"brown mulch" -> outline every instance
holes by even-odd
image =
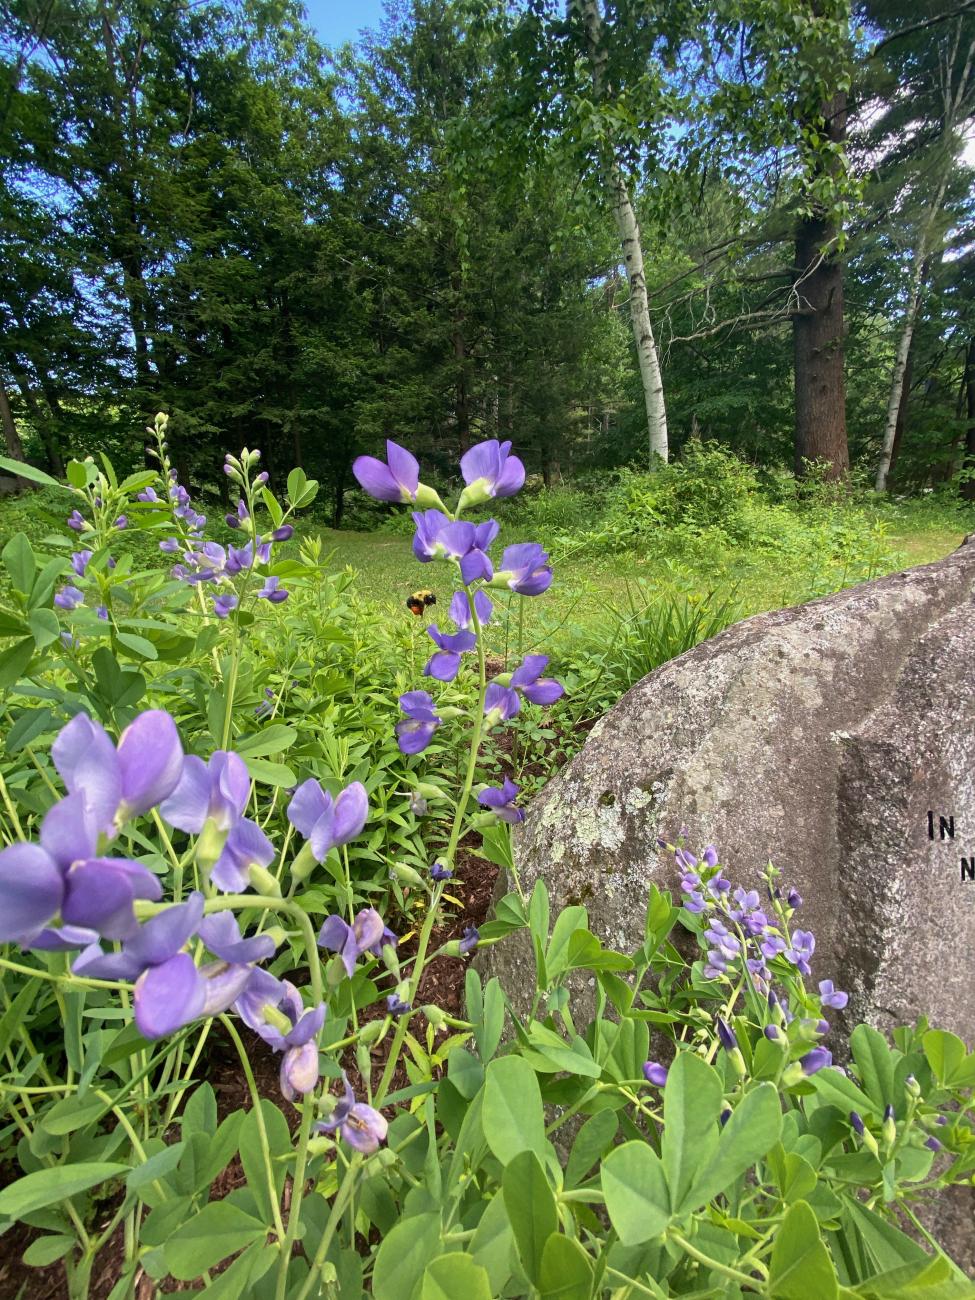
[[[467,926],[477,927],[487,918],[498,869],[475,855],[469,838],[459,846],[457,878],[449,882],[446,892],[458,900],[460,907],[445,902],[442,923],[433,931],[431,952],[451,938],[459,938]],[[41,1233],[18,1222],[0,1238],[0,1300],[68,1300],[63,1265],[59,1262],[42,1269],[32,1268],[22,1262],[23,1251]],[[216,1094],[220,1119],[237,1109],[249,1109],[250,1099],[233,1044],[219,1025],[213,1026],[197,1075],[211,1083]],[[463,1019],[466,960],[440,957],[429,964],[422,978],[416,1005],[435,1004],[451,1015]],[[255,1036],[249,1036],[250,1057],[260,1095],[270,1097],[284,1112],[292,1128],[298,1125],[298,1111],[281,1099],[279,1083],[279,1058]],[[121,1226],[95,1261],[90,1290],[91,1300],[106,1300],[117,1280],[122,1246]],[[211,1200],[220,1199],[246,1181],[236,1156],[211,1187]],[[152,1300],[153,1294],[192,1291],[193,1283],[166,1282],[157,1288],[144,1276],[137,1287],[137,1300]],[[372,1054],[372,1087],[378,1087],[393,1037],[392,1029]],[[359,1097],[365,1090],[352,1053],[342,1062]],[[106,1200],[95,1216],[95,1232],[109,1222],[119,1202]],[[360,1012],[361,1023],[385,1015],[385,998]],[[410,1082],[401,1059],[393,1078],[392,1090],[408,1086]],[[415,951],[416,932],[401,945],[401,955],[408,957]],[[10,1166],[0,1169],[0,1185],[5,1185],[19,1174]],[[414,1033],[423,1041],[426,1021],[417,1016]]]

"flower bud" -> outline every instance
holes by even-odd
[[[420,1008],[421,1013],[432,1026],[436,1029],[445,1028],[447,1023],[447,1014],[440,1008],[432,1004],[428,1004]]]
[[[892,1145],[896,1139],[896,1126],[893,1107],[891,1105],[887,1105],[884,1112],[884,1116],[882,1126],[882,1136],[884,1140],[888,1145]]]
[[[433,801],[445,798],[445,792],[438,786],[429,782],[419,781],[415,787],[418,795],[428,800]]]
[[[359,1072],[364,1078],[369,1078],[371,1074],[372,1064],[369,1047],[360,1041],[356,1048],[356,1061]]]
[[[419,873],[413,868],[405,864],[395,863],[391,869],[391,875],[403,883],[417,887],[422,887],[424,882]]]
[[[337,953],[325,966],[325,979],[328,986],[333,989],[338,987],[347,977],[347,973],[340,954]]]
[[[910,1097],[917,1099],[921,1097],[921,1088],[916,1078],[912,1075],[908,1075],[905,1080],[905,1090]]]
[[[387,970],[398,979],[400,970],[398,957],[395,945],[387,943],[382,946],[381,953],[383,962]]]
[[[389,1024],[388,1018],[374,1019],[361,1027],[358,1037],[359,1043],[368,1046],[372,1046],[383,1040]]]

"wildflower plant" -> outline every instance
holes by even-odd
[[[353,469],[365,491],[413,510],[415,559],[446,566],[455,582],[446,623],[429,624],[425,665],[384,714],[387,747],[372,771],[366,744],[313,725],[315,669],[293,654],[269,683],[252,664],[280,621],[309,653],[327,640],[323,607],[293,584],[300,572],[274,557],[314,486],[292,475],[287,508],[275,501],[255,451],[225,462],[240,501],[225,522],[241,543],[218,545],[168,461],[165,419],[156,418],[159,477],[112,487],[86,475],[72,530],[92,534],[91,556],[72,556],[71,578],[91,583],[116,531],[124,494],[160,530],[171,617],[213,672],[184,700],[185,666],[166,667],[134,697],[119,665],[109,706],[99,718],[83,692],[52,688],[48,710],[59,721],[48,753],[29,753],[36,782],[0,780],[5,845],[0,852],[4,1154],[23,1171],[0,1191],[0,1230],[19,1220],[35,1233],[24,1258],[36,1266],[63,1260],[71,1298],[86,1296],[101,1252],[119,1250],[115,1300],[191,1280],[209,1294],[273,1300],[534,1296],[963,1297],[969,1285],[928,1235],[916,1210],[932,1193],[975,1176],[974,1058],[955,1037],[922,1024],[887,1039],[864,1024],[841,1040],[847,995],[818,969],[814,936],[797,923],[803,902],[771,866],[755,889],[726,876],[716,849],[673,844],[682,900],[651,887],[642,945],[631,955],[607,949],[575,903],[552,918],[545,881],[523,889],[507,832],[525,817],[513,779],[483,780],[485,737],[563,694],[538,653],[489,677],[485,641],[498,589],[537,599],[554,580],[547,553],[532,541],[500,546],[497,521],[466,516],[520,490],[525,470],[508,443],[487,441],[464,454],[455,509],[422,483],[416,458],[391,442],[385,461],[362,456]],[[459,847],[472,830],[512,884],[485,921],[440,939],[446,899],[471,866]],[[251,1105],[223,1114],[205,1072],[217,1038],[232,1050]],[[432,961],[467,962],[463,1016],[424,1000]],[[469,959],[500,941],[523,944],[520,987],[483,979]],[[424,861],[370,850],[406,813],[425,829]],[[284,731],[298,744],[301,772],[288,780],[259,762]],[[461,757],[455,783],[431,779],[424,755],[446,735]],[[71,620],[97,595],[80,585],[53,604],[60,563],[44,598]],[[381,857],[387,882],[354,878],[356,852]],[[351,698],[361,712],[378,686],[368,681]]]

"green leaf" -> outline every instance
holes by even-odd
[[[959,1037],[949,1032],[935,1029],[923,1034],[922,1045],[925,1056],[937,1080],[945,1086],[950,1086],[966,1057],[966,1048],[964,1043]]]
[[[874,1028],[866,1024],[858,1024],[852,1033],[850,1040],[851,1049],[864,1090],[881,1111],[887,1104],[895,1104],[894,1086],[895,1058],[884,1036]]]
[[[800,1200],[789,1208],[781,1226],[775,1234],[767,1293],[771,1300],[808,1300],[814,1296],[818,1300],[835,1300],[838,1295],[838,1280],[828,1249],[821,1239],[819,1226],[813,1211],[806,1202]]]
[[[587,933],[588,914],[583,906],[567,906],[557,916],[552,932],[552,936],[545,953],[545,965],[550,982],[566,971],[568,965],[570,940],[576,932],[581,930],[583,934]]]
[[[675,1211],[682,1213],[696,1210],[716,1197],[767,1153],[779,1139],[782,1126],[781,1104],[776,1086],[764,1081],[751,1089],[721,1131],[716,1150],[697,1175],[692,1186]]]
[[[264,759],[246,758],[246,765],[251,779],[261,783],[283,788],[289,788],[297,784],[297,777],[293,770],[285,765],[268,761]]]
[[[0,657],[0,689],[16,684],[26,671],[35,652],[35,642],[32,636],[16,643],[5,651]]]
[[[0,470],[12,475],[46,486],[65,487],[59,481],[37,468],[24,462],[0,455]]]
[[[441,1239],[441,1222],[439,1213],[425,1212],[400,1221],[384,1238],[377,1253],[372,1282],[372,1294],[375,1300],[412,1300],[419,1288],[429,1262],[440,1253]]]
[[[53,1263],[67,1255],[77,1245],[74,1237],[63,1235],[45,1235],[32,1242],[24,1252],[22,1258],[24,1263],[32,1267],[44,1267]]]
[[[50,708],[37,708],[23,711],[7,734],[5,741],[5,748],[8,754],[16,753],[50,728],[53,722],[54,715]]]
[[[24,533],[18,531],[5,545],[0,555],[9,574],[13,588],[26,596],[30,594],[36,568],[35,557],[29,541]]]
[[[197,1279],[206,1270],[251,1244],[265,1239],[268,1231],[266,1224],[226,1201],[215,1201],[207,1205],[198,1213],[182,1224],[164,1244],[164,1253],[167,1267],[175,1278],[186,1281]]]
[[[540,1279],[542,1255],[545,1243],[558,1228],[558,1212],[555,1198],[544,1169],[534,1151],[524,1150],[512,1158],[505,1167],[502,1182],[502,1193],[521,1262],[529,1279],[537,1285]]]
[[[60,634],[60,625],[56,615],[51,609],[34,609],[29,616],[29,623],[38,651],[57,640]]]
[[[718,1119],[722,1104],[723,1090],[721,1080],[714,1069],[694,1053],[682,1050],[670,1066],[664,1090],[664,1128],[661,1146],[661,1159],[670,1193],[670,1204],[676,1209],[681,1207],[698,1171],[710,1158],[718,1142]]]
[[[139,658],[152,661],[158,659],[158,652],[155,645],[146,638],[133,633],[119,631],[116,635],[119,643],[128,649]]]
[[[28,1174],[0,1191],[0,1216],[14,1219],[69,1198],[128,1171],[128,1166],[118,1163],[93,1162],[77,1165],[62,1165]]]
[[[542,1300],[589,1300],[592,1293],[593,1267],[589,1257],[578,1241],[555,1232],[546,1242],[543,1251],[538,1287]]]
[[[501,1293],[515,1266],[515,1247],[513,1235],[502,1195],[494,1195],[481,1217],[470,1243],[469,1250],[474,1261],[486,1269],[493,1296]]]
[[[87,471],[84,463],[75,459],[71,459],[66,466],[66,476],[69,484],[73,487],[80,490],[84,489],[87,483]]]
[[[164,1178],[176,1168],[182,1155],[184,1147],[182,1142],[176,1142],[168,1146],[132,1169],[126,1180],[126,1186],[130,1192],[136,1192],[141,1188],[149,1185],[153,1182]]]
[[[425,1270],[419,1300],[493,1300],[486,1270],[474,1262],[470,1256],[461,1252],[452,1252],[432,1261]]]
[[[845,1117],[852,1109],[863,1115],[870,1115],[879,1120],[884,1109],[875,1105],[870,1098],[847,1077],[834,1068],[826,1068],[818,1071],[811,1077],[810,1081],[824,1102],[837,1107]]]
[[[256,1108],[250,1108],[244,1117],[238,1137],[240,1159],[247,1179],[248,1188],[254,1196],[260,1213],[266,1222],[272,1222],[273,1217]],[[274,1159],[291,1151],[290,1133],[285,1117],[269,1098],[262,1098],[261,1111],[272,1159],[276,1198],[279,1203],[285,1180],[286,1167],[284,1161]]]
[[[597,1161],[601,1159],[609,1149],[615,1138],[619,1127],[619,1121],[614,1111],[607,1109],[596,1113],[583,1124],[575,1139],[566,1165],[565,1176],[565,1186],[570,1189],[582,1182]]]
[[[245,760],[254,757],[267,757],[283,752],[293,744],[298,734],[295,728],[276,723],[252,734],[235,740],[234,748]]]
[[[505,1165],[522,1151],[533,1151],[540,1159],[544,1159],[547,1145],[544,1130],[544,1117],[540,1090],[535,1073],[526,1061],[515,1055],[492,1060],[487,1068],[485,1081],[482,1120],[485,1138],[493,1154]]]
[[[481,1023],[475,1026],[474,1035],[481,1061],[486,1063],[493,1057],[501,1040],[504,1025],[505,1007],[503,990],[497,977],[492,977],[484,988],[483,997],[483,1010]]]
[[[484,1071],[482,1064],[463,1048],[459,1047],[452,1050],[447,1059],[447,1077],[464,1099],[470,1101],[479,1090],[483,1083]]]
[[[670,1222],[670,1198],[662,1161],[644,1141],[630,1141],[612,1150],[602,1163],[600,1181],[609,1218],[624,1246],[638,1245],[660,1235]]]
[[[89,1096],[81,1097],[74,1095],[63,1099],[48,1109],[39,1124],[45,1131],[54,1135],[65,1135],[83,1127],[103,1113],[106,1109],[105,1103],[96,1097]]]
[[[18,993],[0,1019],[0,1056],[5,1052],[18,1028],[37,999],[37,992],[42,986],[42,981],[37,978],[29,978],[24,986]]]

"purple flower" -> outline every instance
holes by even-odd
[[[476,504],[491,498],[514,495],[523,485],[525,480],[525,469],[519,458],[510,454],[511,442],[507,441],[500,443],[496,440],[489,440],[478,444],[465,453],[460,462],[461,471],[467,487],[462,498],[466,503]]]
[[[275,857],[274,846],[257,824],[249,819],[241,818],[232,827],[227,835],[219,855],[210,872],[211,882],[224,892],[237,893],[245,891],[250,883],[250,870],[252,866],[267,867]]]
[[[397,444],[388,440],[386,444],[388,464],[370,456],[359,456],[353,463],[353,473],[362,488],[370,495],[379,500],[401,503],[415,502],[419,484],[419,465],[414,456]]]
[[[69,794],[80,794],[94,819],[97,830],[113,835],[115,827],[131,817],[145,812],[165,800],[177,786],[183,763],[183,752],[176,726],[169,714],[161,710],[146,710],[123,731],[116,750],[102,725],[79,713],[61,731],[51,747],[52,758]]]
[[[331,1132],[337,1129],[344,1140],[355,1149],[364,1154],[369,1154],[377,1150],[386,1137],[388,1125],[384,1117],[372,1107],[355,1101],[354,1092],[343,1074],[345,1096],[337,1103],[328,1120],[319,1122],[316,1126],[317,1131]]]
[[[107,606],[103,605],[98,605],[96,608],[96,617],[104,621],[108,621],[109,613]]]
[[[785,941],[777,934],[769,933],[764,936],[760,945],[761,950],[764,956],[770,960],[782,954],[785,950]]]
[[[704,863],[711,868],[715,867],[718,863],[718,854],[715,847],[712,845],[706,847],[702,855]]]
[[[252,568],[254,564],[254,548],[252,542],[248,541],[244,546],[240,547],[231,546],[227,548],[227,555],[225,567],[227,573],[234,576],[243,570]]]
[[[435,711],[432,697],[425,691],[406,692],[398,698],[400,706],[407,719],[395,725],[400,750],[406,754],[414,754],[424,751],[442,720]]]
[[[180,548],[179,538],[171,537],[159,543],[159,549],[165,553],[176,553]]]
[[[263,471],[255,477],[254,482],[255,485],[261,485],[266,484],[269,480],[269,475],[268,471]]]
[[[863,1136],[865,1129],[864,1121],[859,1113],[852,1110],[849,1114],[849,1119],[852,1127],[859,1136]]]
[[[453,875],[453,871],[438,861],[433,863],[430,869],[431,878],[436,882],[445,881],[451,879]]]
[[[801,1065],[803,1074],[809,1076],[832,1064],[832,1055],[830,1051],[822,1047],[816,1047],[802,1057],[799,1063]]]
[[[472,622],[468,593],[464,591],[458,591],[453,594],[448,614],[459,630],[464,630],[471,626]],[[493,605],[491,601],[483,590],[477,590],[474,595],[474,606],[480,626],[485,627],[489,622],[493,613]]]
[[[459,950],[461,954],[466,954],[475,950],[480,942],[480,937],[479,932],[476,927],[469,926],[464,928],[462,937],[459,943]]]
[[[84,549],[80,551],[72,553],[71,558],[71,567],[74,573],[79,577],[83,577],[88,564],[92,557],[93,553],[90,549]]]
[[[522,543],[507,547],[503,553],[500,566],[493,576],[492,585],[505,586],[521,595],[531,596],[540,595],[552,584],[552,573],[548,555],[538,543]]]
[[[462,654],[474,648],[477,639],[473,632],[464,629],[453,634],[441,633],[436,625],[430,625],[426,632],[440,649],[428,661],[423,670],[424,674],[444,682],[453,681],[460,667]]]
[[[819,982],[819,989],[822,1005],[832,1007],[836,1009],[842,1009],[848,1004],[849,994],[835,989],[832,979]]]
[[[415,557],[422,562],[426,563],[442,556],[445,552],[439,541],[441,531],[451,523],[445,513],[437,509],[430,509],[422,512],[414,512],[412,516],[416,527],[412,547]]]
[[[784,1036],[779,1027],[773,1024],[767,1024],[763,1030],[764,1036],[772,1042],[781,1040]]]
[[[517,692],[510,687],[506,687],[496,682],[488,684],[485,694],[484,707],[485,726],[489,729],[516,716],[520,710],[520,700]]]
[[[88,523],[77,509],[73,509],[67,520],[67,525],[75,531],[81,532],[89,529]]]
[[[395,993],[388,995],[386,1000],[388,1014],[395,1017],[399,1017],[412,1011],[412,1005],[402,999]]]
[[[463,582],[468,585],[479,580],[489,580],[493,575],[493,566],[487,554],[477,546],[477,530],[472,523],[462,520],[446,523],[438,532],[436,544],[444,556],[458,563]]]
[[[477,797],[479,803],[491,811],[502,820],[509,823],[518,823],[524,820],[525,813],[514,805],[514,800],[519,792],[519,787],[508,778],[504,777],[502,787],[489,787],[482,791]]]
[[[654,1061],[646,1061],[642,1068],[643,1075],[647,1082],[661,1089],[665,1085],[668,1074],[667,1068],[659,1063]]]
[[[942,1143],[937,1138],[930,1136],[925,1140],[924,1145],[925,1147],[933,1152],[941,1151],[942,1147]]]
[[[810,960],[815,948],[815,937],[810,931],[796,930],[792,936],[792,947],[786,950],[784,955],[791,963],[795,965],[801,974],[808,976],[811,972]]]
[[[705,901],[700,891],[694,890],[686,891],[689,896],[684,903],[684,909],[693,914],[698,914],[705,910]]]
[[[128,525],[128,521],[126,516],[122,514],[115,519],[114,523],[114,527],[119,530],[124,530]]]
[[[228,832],[242,816],[250,794],[250,779],[245,763],[236,753],[219,750],[213,753],[207,763],[195,755],[188,755],[183,760],[178,781],[168,798],[161,803],[159,813],[171,825],[188,833],[199,834],[209,821],[217,831]]]
[[[270,576],[266,578],[262,587],[257,593],[257,597],[265,599],[272,603],[280,603],[288,599],[289,592],[279,587],[280,578],[274,576]]]
[[[549,657],[542,655],[528,655],[520,666],[512,673],[510,685],[521,692],[531,702],[544,706],[552,704],[564,694],[564,687],[553,679],[542,678],[541,674],[548,665]]]
[[[259,968],[253,971],[245,987],[235,1002],[235,1009],[245,1023],[257,1033],[275,1050],[283,1053],[279,1079],[282,1093],[289,1102],[314,1089],[319,1077],[319,1057],[317,1039],[325,1019],[325,1007],[323,1003],[314,1008],[306,1009],[296,988],[287,981],[279,980]]]
[[[379,958],[384,943],[396,944],[396,936],[386,928],[380,915],[372,908],[365,908],[358,913],[351,926],[336,914],[329,916],[324,923],[318,937],[319,945],[339,954],[349,977],[352,978],[356,960],[366,952]]]
[[[230,613],[239,604],[238,597],[232,593],[227,593],[214,598],[213,603],[215,615],[219,618],[226,619]]]
[[[53,604],[59,608],[69,611],[73,610],[79,605],[83,603],[84,593],[74,585],[66,585],[54,597]]]
[[[795,888],[790,888],[788,892],[786,901],[790,908],[795,909],[801,906],[804,900]]]
[[[276,542],[287,541],[293,536],[294,528],[292,524],[285,524],[273,530],[271,534],[271,539]]]
[[[158,503],[159,497],[153,488],[150,485],[137,494],[136,500],[145,503]]]
[[[351,783],[333,800],[314,779],[308,779],[297,788],[287,808],[288,819],[309,843],[316,861],[323,862],[332,848],[347,843],[361,833],[368,816],[368,797],[364,786],[358,782]]]

